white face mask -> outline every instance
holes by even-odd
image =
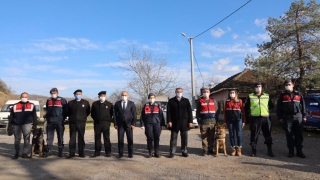
[[[293,89],[294,88],[290,85],[291,86],[285,86],[285,89],[288,91],[292,91]]]
[[[155,101],[155,99],[149,99],[149,102],[153,104]]]
[[[182,97],[182,93],[176,93],[176,97],[181,98]]]
[[[21,101],[25,103],[26,102],[28,101],[28,98],[21,98]]]
[[[106,99],[106,97],[102,97],[104,96],[100,97],[99,98],[101,102],[104,102]]]
[[[209,97],[209,93],[203,93],[203,97]]]
[[[51,97],[55,99],[56,98],[59,96],[56,94],[51,94]]]
[[[123,96],[120,98],[124,101],[127,101],[128,97],[127,96]]]
[[[259,93],[260,91],[261,93],[262,89],[260,86],[259,88],[255,88],[255,92]]]
[[[231,94],[230,95],[231,98],[235,98],[235,93],[233,93]]]

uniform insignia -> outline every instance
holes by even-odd
[[[108,106],[106,106],[106,109],[108,109]]]
[[[85,107],[84,103],[82,106],[83,107]]]

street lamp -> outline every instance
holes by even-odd
[[[187,37],[185,33],[181,33],[182,35],[183,36],[187,38],[190,44],[190,52],[191,68],[191,78],[192,94],[192,101],[191,106],[192,104],[192,109],[196,109],[195,100],[195,88],[194,84],[195,86],[194,79],[194,61],[193,57],[194,59],[193,52],[193,38],[195,37]]]

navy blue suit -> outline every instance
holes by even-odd
[[[124,133],[126,133],[128,145],[128,151],[129,155],[133,155],[133,132],[131,128],[132,125],[136,127],[136,108],[134,102],[128,100],[126,103],[126,107],[127,108],[123,109],[123,101],[119,101],[115,103],[114,108],[114,125],[118,127],[118,151],[120,156],[124,155],[123,154],[124,140]]]

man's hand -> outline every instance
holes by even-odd
[[[142,126],[141,129],[144,130],[145,128],[146,127]]]
[[[246,123],[242,123],[242,130],[244,128],[245,124]]]
[[[308,120],[305,118],[302,119],[303,123],[304,123]]]
[[[193,127],[193,123],[189,123],[189,128],[192,128]]]
[[[135,127],[136,126],[131,125],[131,126],[132,131]]]
[[[169,128],[172,128],[172,122],[169,122],[168,125]]]
[[[118,130],[118,126],[114,126],[114,128]]]
[[[282,125],[284,123],[283,119],[279,119],[279,121]]]

